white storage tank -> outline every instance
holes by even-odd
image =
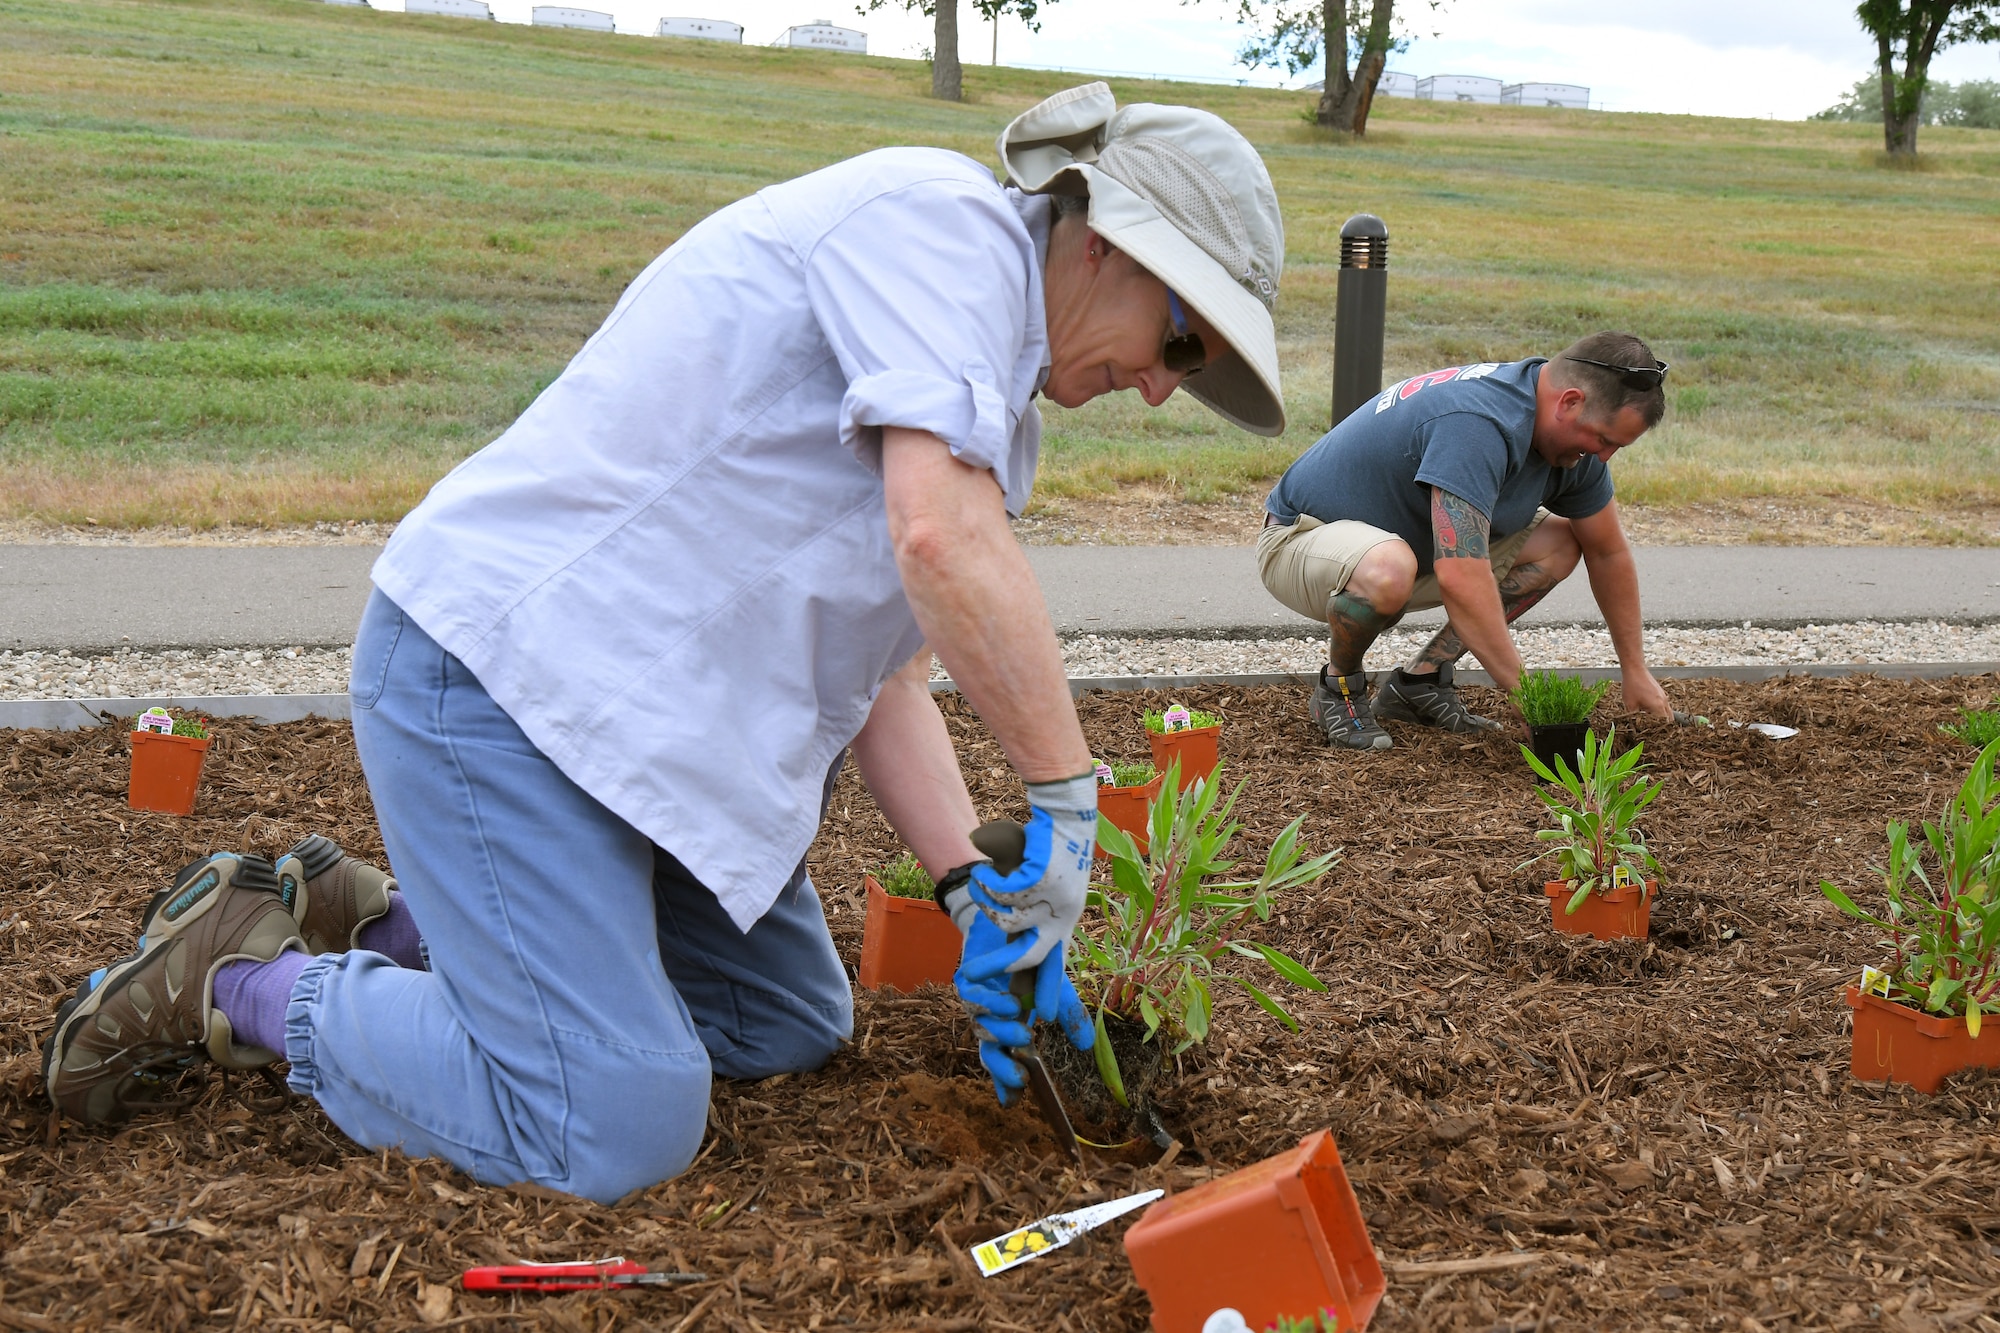
[[[494,16],[486,0],[405,0],[405,13],[440,15],[478,19],[493,20]]]
[[[1440,75],[1417,80],[1416,97],[1423,100],[1452,101],[1485,104],[1496,104],[1500,103],[1503,86],[1501,80],[1476,76]]]
[[[657,35],[664,37],[679,37],[737,43],[741,43],[744,29],[741,25],[729,21],[697,18],[674,18],[664,17],[659,20]]]
[[[368,0],[323,0],[326,4],[349,5],[363,7],[371,7]]]
[[[834,25],[822,20],[788,28],[773,45],[866,54],[866,36],[863,32]]]
[[[1418,96],[1418,81],[1415,75],[1393,70],[1384,70],[1377,85],[1376,96],[1414,98]]]
[[[565,28],[574,28],[607,32],[616,31],[612,14],[577,8],[544,5],[533,7],[531,15],[532,25]]]
[[[1503,89],[1501,99],[1504,104],[1540,107],[1560,107],[1576,109],[1588,109],[1590,88],[1582,86],[1553,83],[1518,83],[1506,85]]]

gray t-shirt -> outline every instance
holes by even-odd
[[[1469,502],[1487,516],[1494,539],[1522,531],[1540,507],[1573,519],[1598,513],[1614,497],[1610,473],[1603,461],[1589,455],[1568,469],[1555,469],[1531,448],[1538,377],[1545,357],[1505,364],[1488,363],[1433,371],[1393,385],[1332,429],[1293,463],[1266,500],[1267,510],[1288,524],[1304,513],[1324,522],[1355,519],[1397,534],[1413,548],[1422,574],[1432,572],[1434,548],[1430,516],[1430,488],[1436,485]]]

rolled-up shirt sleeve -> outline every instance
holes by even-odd
[[[1025,342],[1030,338],[1030,301],[1040,295],[1037,253],[1017,211],[998,192],[982,192],[957,180],[922,181],[872,200],[825,234],[805,261],[808,298],[848,382],[839,417],[841,443],[879,473],[882,426],[933,432],[965,463],[992,471],[1014,513],[1024,505],[1032,477],[1012,475],[1023,467],[1013,441],[1035,386],[1017,374]]]

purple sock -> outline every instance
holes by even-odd
[[[427,964],[422,952],[422,936],[400,892],[390,891],[388,913],[362,927],[356,947],[384,955],[403,968],[423,970]]]
[[[286,1016],[293,986],[313,956],[299,950],[288,950],[267,964],[244,959],[227,963],[214,974],[213,1004],[228,1018],[237,1044],[257,1046],[285,1054]]]

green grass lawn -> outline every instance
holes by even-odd
[[[764,185],[881,144],[939,143],[992,162],[991,139],[1009,117],[1074,76],[971,66],[965,106],[930,101],[926,66],[910,62],[424,18],[288,0],[0,0],[0,516],[127,523],[285,522],[397,516],[444,470],[498,433],[566,363],[638,270],[702,215]],[[1278,316],[1293,429],[1276,442],[1236,434],[1185,400],[1151,413],[1130,395],[1050,416],[1043,493],[1074,495],[1147,480],[1199,500],[1261,484],[1325,429],[1338,225],[1355,210],[1381,213],[1393,231],[1388,377],[1464,361],[1543,353],[1600,326],[1639,331],[1675,366],[1667,423],[1618,465],[1622,495],[1641,502],[1812,492],[1945,504],[1993,501],[2000,483],[2000,131],[1926,129],[1923,171],[1884,170],[1871,127],[1382,102],[1366,145],[1333,142],[1302,121],[1306,94],[1141,82],[1116,85],[1120,99],[1189,101],[1225,115],[1265,153],[1285,207],[1290,251]]]

